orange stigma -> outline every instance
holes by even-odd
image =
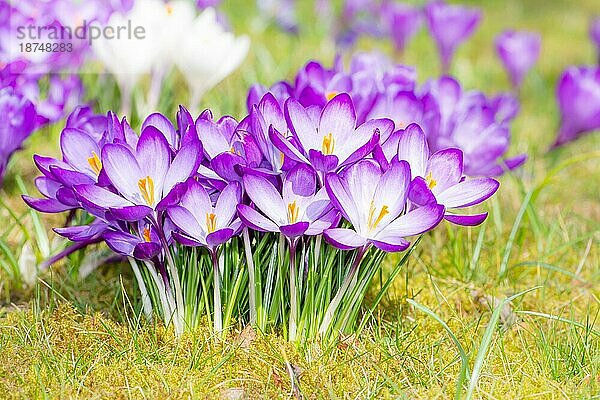
[[[102,168],[102,164],[100,159],[95,151],[92,151],[92,156],[87,159],[88,162],[90,166],[97,176],[98,175],[99,175]]]
[[[333,133],[330,133],[323,137],[322,146],[322,153],[325,155],[332,155],[335,147],[335,140],[332,134]]]
[[[427,184],[429,189],[433,189],[436,185],[437,187],[437,182],[434,178],[433,180],[432,174],[430,171],[425,178]]]
[[[296,223],[298,219],[299,215],[299,209],[295,200],[293,202],[288,204],[287,209],[288,222],[291,224]]]
[[[150,228],[149,227],[145,227],[143,231],[143,237],[146,243],[147,242],[151,242]]]
[[[374,221],[373,218],[375,217],[376,209],[374,201],[372,201],[370,207],[368,218],[368,226],[369,230],[371,230],[375,229],[384,217],[388,214],[389,214],[388,206],[386,205],[382,206],[382,207],[376,219]]]
[[[213,213],[206,213],[206,221],[207,229],[209,234],[215,231],[216,229],[216,215]]]
[[[335,96],[339,94],[339,93],[335,91],[330,91],[332,92],[327,92],[325,96],[326,96],[327,101],[328,101],[332,100]]]
[[[145,178],[138,180],[138,187],[140,190],[142,196],[148,205],[153,206],[155,201],[154,188],[154,182],[150,176],[146,176]]]

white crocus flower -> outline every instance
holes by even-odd
[[[131,95],[133,88],[142,76],[151,72],[153,66],[161,56],[163,50],[160,25],[166,12],[164,3],[159,0],[137,0],[131,10],[127,13],[114,13],[105,26],[110,27],[117,31],[119,27],[130,27],[130,31],[122,30],[119,37],[110,38],[104,35],[93,41],[92,48],[96,56],[103,64],[108,71],[114,75],[121,90],[122,106],[124,114],[129,113]],[[136,38],[135,29],[139,27],[138,34]]]
[[[191,108],[197,107],[203,94],[221,81],[238,67],[246,56],[248,52],[250,42],[247,36],[235,37],[231,32],[227,32],[217,20],[215,9],[207,8],[196,18],[187,34],[183,36],[177,50],[176,59],[176,64],[183,74],[189,86],[191,94]]]

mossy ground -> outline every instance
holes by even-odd
[[[235,329],[224,343],[216,343],[205,328],[176,340],[164,326],[148,324],[136,315],[139,305],[129,269],[123,265],[105,265],[81,282],[73,275],[70,264],[57,266],[40,277],[38,284],[27,289],[3,277],[0,288],[0,398],[270,398],[302,395],[306,398],[451,398],[461,369],[459,353],[448,332],[435,320],[407,303],[408,298],[428,307],[444,320],[467,352],[472,368],[495,300],[530,288],[541,286],[516,300],[501,321],[517,321],[495,332],[475,393],[476,398],[502,399],[533,398],[600,398],[600,157],[600,135],[591,135],[554,153],[546,154],[559,122],[553,93],[559,72],[569,64],[593,64],[596,55],[586,36],[589,17],[600,12],[600,5],[593,0],[570,1],[483,1],[484,19],[475,37],[459,50],[453,70],[467,88],[479,88],[490,94],[507,88],[507,80],[493,53],[492,38],[504,28],[513,27],[539,31],[544,36],[541,61],[521,91],[522,110],[513,128],[512,154],[527,152],[531,156],[524,168],[501,179],[501,190],[486,207],[491,215],[483,228],[441,228],[421,242],[418,252],[401,274],[361,336],[349,339],[329,352],[316,345],[294,348],[276,335],[259,335],[248,345]],[[335,50],[323,37],[323,28],[302,8],[304,34],[294,38],[260,24],[244,2],[226,1],[224,5],[236,31],[250,33],[254,45],[243,68],[207,95],[204,103],[217,113],[243,114],[247,85],[257,81],[267,84],[292,75],[309,57],[331,62]],[[33,152],[57,155],[59,125],[37,133],[29,147],[16,158],[10,169],[29,183],[36,173],[30,157]],[[402,61],[418,67],[420,81],[437,74],[437,57],[431,40],[422,31],[407,50]],[[590,158],[560,170],[531,202],[516,229],[512,230],[527,193],[564,161],[590,154]],[[88,76],[89,96],[102,111],[110,108],[115,89]],[[186,103],[186,93],[171,78],[160,110],[174,116],[176,103]],[[25,212],[14,178],[8,178],[3,198],[19,215]],[[392,53],[389,44],[362,39],[358,47]],[[12,230],[7,243],[17,246],[23,239]],[[62,219],[43,216],[47,229]],[[384,278],[395,258],[390,256],[382,270]],[[295,391],[290,378],[299,373],[298,384]],[[498,275],[504,265],[509,269],[504,278]],[[1,221],[11,220],[2,210]],[[26,214],[22,223],[32,224]]]

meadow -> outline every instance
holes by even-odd
[[[560,123],[555,93],[558,76],[567,65],[595,64],[598,56],[588,38],[588,20],[600,11],[600,4],[594,0],[466,1],[482,9],[484,17],[473,37],[458,49],[451,72],[467,89],[477,88],[487,94],[510,90],[509,81],[493,49],[493,38],[506,27],[538,31],[542,37],[542,55],[520,89],[521,110],[513,124],[510,154],[528,153],[525,165],[500,177],[500,190],[480,208],[490,213],[483,225],[452,230],[447,223],[424,237],[377,307],[370,306],[402,255],[388,254],[365,299],[364,327],[360,334],[341,338],[333,348],[310,343],[297,346],[278,335],[235,326],[223,341],[215,341],[208,322],[178,338],[159,321],[146,321],[131,268],[127,263],[107,263],[89,272],[77,253],[27,282],[15,272],[17,256],[28,242],[52,248],[58,240],[50,228],[61,224],[63,216],[40,214],[28,209],[19,196],[24,193],[34,194],[33,178],[38,174],[31,157],[35,152],[58,157],[61,122],[39,129],[13,159],[0,196],[0,262],[4,268],[0,268],[0,398],[378,398],[585,399],[600,398],[600,139],[597,132],[549,152]],[[337,50],[307,3],[299,4],[300,35],[290,35],[261,20],[253,4],[231,0],[221,4],[235,31],[250,35],[250,52],[238,70],[204,96],[201,109],[209,106],[215,115],[230,114],[239,118],[245,113],[247,88],[258,81],[266,86],[290,77],[311,58],[330,66]],[[378,50],[404,64],[416,66],[420,83],[440,74],[435,45],[425,30],[421,30],[400,57],[388,41],[361,37],[356,50]],[[114,107],[118,93],[115,83],[92,74],[83,76],[86,97],[101,114]],[[188,97],[177,76],[169,76],[157,108],[171,119]],[[135,114],[129,120],[137,129],[143,117]]]

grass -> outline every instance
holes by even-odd
[[[490,94],[507,88],[508,82],[493,53],[492,38],[504,28],[513,27],[536,30],[543,34],[542,58],[521,91],[522,110],[514,125],[512,154],[527,151],[531,158],[522,169],[501,179],[501,190],[489,204],[490,218],[481,228],[441,228],[423,239],[413,258],[394,280],[390,290],[367,319],[361,336],[347,338],[334,349],[321,349],[317,344],[295,349],[277,336],[234,331],[223,344],[214,344],[207,326],[175,342],[171,331],[144,321],[128,265],[105,265],[81,281],[72,269],[76,262],[60,265],[41,275],[36,285],[28,286],[8,278],[9,273],[0,268],[0,398],[268,398],[287,397],[322,398],[438,398],[463,397],[494,399],[501,398],[600,399],[600,208],[598,172],[600,168],[600,135],[590,135],[556,152],[546,154],[559,122],[554,97],[556,77],[567,64],[592,64],[596,56],[587,38],[587,18],[600,10],[595,1],[511,1],[480,3],[486,17],[473,39],[459,49],[453,71],[468,88],[479,88]],[[203,102],[217,113],[243,114],[247,86],[256,81],[268,84],[291,75],[310,57],[329,62],[335,53],[330,41],[323,40],[323,29],[304,8],[305,35],[292,38],[264,24],[237,2],[224,3],[236,31],[250,33],[254,45],[244,66],[207,95]],[[0,237],[17,263],[28,231],[38,237],[31,215],[20,201],[15,173],[24,178],[29,192],[36,172],[30,158],[33,152],[56,155],[60,125],[39,131],[13,162],[2,198],[26,230],[20,229],[3,207]],[[408,47],[403,62],[417,65],[421,81],[438,73],[436,50],[424,31]],[[174,78],[166,89],[161,104],[162,111],[174,116],[176,104],[186,102],[187,97]],[[101,111],[110,108],[115,89],[90,80],[89,96]],[[375,48],[392,55],[389,43],[364,39],[358,44],[361,49]],[[60,216],[42,216],[45,229],[61,222]],[[394,258],[386,259],[381,285],[391,270]],[[0,251],[0,263],[5,266],[11,259]],[[366,305],[378,301],[374,287]],[[503,299],[528,291],[508,304]]]

